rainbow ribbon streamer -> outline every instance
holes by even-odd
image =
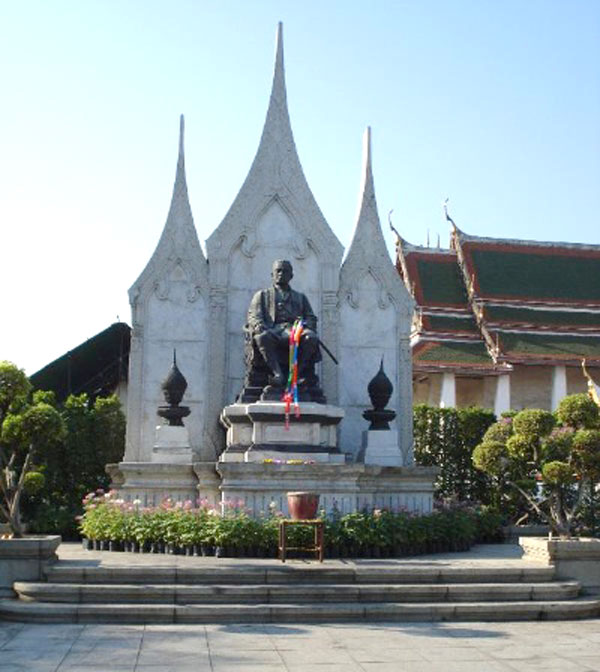
[[[298,353],[300,345],[300,340],[304,329],[304,325],[302,319],[297,319],[294,323],[290,332],[289,341],[289,371],[287,385],[283,397],[285,404],[285,429],[289,431],[290,411],[293,402],[295,415],[298,419],[300,416],[300,411],[298,395]]]

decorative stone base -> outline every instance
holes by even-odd
[[[358,459],[366,464],[384,466],[402,466],[403,461],[399,446],[398,434],[397,430],[367,430],[363,432],[362,447]]]
[[[57,535],[44,535],[10,539],[0,539],[0,598],[16,597],[12,584],[16,581],[43,581],[45,568],[57,561],[56,551],[61,541],[61,537]]]
[[[237,403],[225,407],[221,415],[221,423],[227,429],[226,449],[220,457],[221,462],[261,462],[265,459],[305,459],[321,462],[344,463],[346,458],[337,450],[337,426],[344,416],[344,411],[336,406],[312,403],[300,403],[300,417],[295,416],[292,411],[287,429],[285,422],[285,405],[280,402],[258,402],[250,404]]]
[[[152,463],[171,464],[191,464],[193,460],[193,456],[190,445],[187,427],[183,426],[170,426],[166,425],[157,427],[156,434],[155,444],[153,448],[152,459]]]
[[[222,478],[221,489],[223,503],[232,502],[239,505],[240,500],[255,515],[269,512],[272,502],[277,509],[287,515],[287,492],[301,490],[313,491],[320,494],[320,507],[329,513],[336,509],[343,513],[375,508],[402,509],[419,513],[430,513],[433,507],[433,482],[439,470],[435,467],[383,467],[360,464],[276,464],[219,462],[216,468]]]
[[[524,551],[523,560],[541,561],[555,566],[557,577],[561,579],[574,579],[580,582],[584,592],[589,593],[600,594],[600,539],[587,538],[575,539],[553,539],[534,537],[519,537],[519,544]]]
[[[205,499],[213,506],[218,505],[220,498],[219,487],[219,478],[216,472],[214,462],[196,462],[187,464],[161,463],[122,462],[120,463],[107,465],[106,470],[112,480],[111,486],[118,491],[121,497],[127,501],[139,501],[142,506],[158,506],[167,496],[175,501],[191,501],[195,503],[199,499]]]

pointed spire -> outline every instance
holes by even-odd
[[[156,281],[155,272],[163,273],[168,259],[193,259],[194,266],[201,267],[206,260],[199,242],[189,201],[185,170],[184,147],[184,116],[180,115],[180,121],[178,155],[175,180],[167,219],[156,248],[146,267],[130,289],[130,297],[135,297],[140,288],[152,277],[151,286]]]
[[[292,147],[293,154],[298,162],[288,110],[284,63],[283,32],[283,25],[280,21],[277,28],[274,70],[269,104],[258,152],[271,144],[271,137],[275,142],[284,144]]]
[[[178,157],[175,180],[170,207],[161,242],[167,232],[169,237],[174,241],[177,248],[184,248],[192,240],[194,247],[199,246],[189,200],[186,177],[184,147],[184,134],[185,128],[184,115],[180,114],[180,121]]]
[[[215,260],[238,243],[242,232],[248,241],[256,234],[262,215],[275,200],[290,217],[291,226],[295,229],[294,246],[305,245],[310,239],[331,264],[335,265],[334,259],[341,259],[343,252],[341,244],[327,223],[306,181],[295,144],[288,111],[284,64],[283,26],[280,22],[277,27],[274,69],[269,102],[258,148],[249,171],[239,192],[224,219],[207,240],[208,255]]]
[[[180,123],[179,144],[178,167],[179,168],[180,163],[183,168],[184,166],[184,131],[185,127],[184,116],[182,113],[180,116]]]
[[[191,210],[189,204],[185,168],[184,145],[184,115],[181,113],[180,118],[179,145],[175,182],[172,196],[171,205],[167,221],[168,227],[173,214],[183,214],[191,216]]]
[[[367,126],[363,138],[363,164],[361,186],[359,195],[358,212],[357,220],[353,237],[347,256],[351,255],[353,248],[360,247],[364,250],[369,249],[375,251],[379,255],[383,254],[389,258],[379,219],[375,194],[372,166],[371,137],[371,128]]]

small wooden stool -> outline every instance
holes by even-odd
[[[317,519],[310,519],[306,520],[281,520],[279,524],[279,540],[278,544],[279,558],[285,563],[287,550],[300,550],[317,553],[318,562],[323,562],[324,532],[324,521]],[[314,543],[310,546],[287,546],[286,532],[288,528],[294,525],[303,525],[312,527],[314,532]]]

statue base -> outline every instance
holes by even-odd
[[[223,503],[238,505],[241,500],[253,516],[269,515],[273,507],[287,516],[287,493],[295,491],[314,491],[320,494],[319,508],[330,514],[336,512],[343,514],[376,508],[410,511],[419,514],[433,511],[434,481],[440,470],[436,467],[385,467],[361,464],[323,464],[235,463],[219,462],[216,467],[221,479],[220,489]]]
[[[250,462],[298,460],[341,464],[346,462],[345,456],[337,449],[337,426],[344,416],[344,411],[339,407],[317,403],[301,403],[299,416],[295,415],[292,407],[287,426],[285,416],[285,403],[260,401],[252,404],[233,404],[225,407],[221,415],[221,423],[227,429],[226,448],[219,458],[219,462]]]
[[[111,488],[117,490],[120,497],[127,501],[138,501],[142,507],[159,506],[167,497],[175,502],[191,501],[195,507],[197,500],[206,500],[211,506],[218,506],[221,498],[219,487],[220,479],[215,469],[215,462],[194,462],[189,463],[127,462],[106,465],[106,471],[111,478]]]
[[[242,390],[238,398],[236,403],[251,404],[259,401],[274,402],[281,402],[286,388],[276,386],[268,385],[264,387],[250,385],[246,385]],[[325,405],[327,401],[322,389],[318,384],[314,386],[301,386],[298,390],[298,395],[300,403],[316,403]]]
[[[151,459],[153,463],[174,464],[185,464],[190,465],[193,461],[193,457],[189,439],[189,434],[187,429],[184,425],[178,426],[163,425],[156,428],[155,445],[154,445]]]
[[[391,466],[399,467],[403,465],[402,455],[399,447],[398,430],[369,430],[363,431],[362,438],[362,446],[358,456],[358,461],[368,465]]]

